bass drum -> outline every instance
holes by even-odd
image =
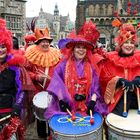
[[[90,116],[81,116],[80,114],[76,114],[76,120],[74,121],[72,121],[70,116],[68,115],[54,115],[51,119],[49,123],[50,129],[51,127],[51,131],[52,139],[55,140],[102,140],[103,138],[103,127],[102,129],[103,120],[102,116],[98,113],[97,112],[93,114],[94,120],[94,124],[90,124]]]
[[[107,118],[106,119],[106,123],[108,127],[108,139],[111,140],[140,140],[140,116],[138,113],[137,115],[137,110],[129,110],[128,115],[128,117],[126,118],[122,117],[112,113],[108,114]]]

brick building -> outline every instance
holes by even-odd
[[[128,4],[127,6],[129,0],[77,0],[76,17],[76,26],[77,32],[86,20],[87,21],[91,19],[95,24],[96,22],[97,27],[100,32],[100,40],[102,44],[109,44],[108,48],[113,46],[113,40],[115,33],[115,32],[111,24],[112,20],[116,17],[114,17],[114,13],[116,10],[119,14],[122,21],[128,22],[129,20],[133,20],[133,24],[136,25],[139,21],[140,23],[140,0],[131,0],[132,6],[131,10],[130,15],[128,15],[127,10]],[[135,10],[137,10],[137,12],[134,17],[133,12]],[[138,5],[138,8],[136,8],[136,5]],[[140,42],[139,40],[139,44],[140,46]],[[140,36],[140,33],[139,34]]]
[[[18,37],[20,43],[22,43],[24,41],[23,36],[25,35],[26,31],[26,24],[24,23],[26,23],[25,19],[26,21],[25,15],[26,11],[25,10],[25,5],[26,1],[24,0],[0,0],[0,17],[5,19],[7,24],[7,28],[12,31],[13,34],[17,37]]]

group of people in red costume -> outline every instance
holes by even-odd
[[[127,117],[129,109],[137,109],[140,115],[140,100],[139,96],[140,80],[140,51],[136,50],[137,40],[137,32],[138,28],[135,28],[131,23],[122,23],[118,19],[113,21],[112,25],[118,28],[118,32],[115,38],[116,46],[116,50],[111,52],[106,52],[98,47],[97,41],[99,40],[100,34],[95,25],[91,20],[85,23],[77,34],[73,31],[66,39],[60,39],[58,43],[59,49],[52,47],[50,47],[53,39],[49,34],[48,28],[42,29],[35,28],[32,35],[25,36],[26,45],[24,51],[17,50],[13,49],[12,34],[6,27],[6,21],[0,18],[0,87],[0,121],[3,122],[0,128],[0,140],[8,140],[11,136],[13,131],[4,125],[8,122],[2,118],[10,117],[11,123],[17,123],[19,139],[24,140],[24,131],[30,122],[29,116],[33,116],[32,100],[35,95],[42,91],[47,91],[52,96],[52,100],[44,113],[45,122],[37,118],[37,133],[39,137],[46,138],[51,135],[48,123],[52,116],[59,114],[67,114],[71,113],[74,114],[77,112],[83,115],[91,115],[91,112],[98,112],[105,118],[109,113],[113,113],[123,117]],[[46,125],[47,123],[48,131],[46,131]],[[10,133],[6,136],[6,132]],[[23,124],[27,124],[24,127]],[[10,127],[10,120],[9,125]]]

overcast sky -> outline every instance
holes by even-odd
[[[64,16],[68,15],[69,12],[70,19],[73,21],[75,21],[76,14],[76,10],[77,0],[27,0],[26,5],[26,16],[29,17],[38,16],[39,14],[40,8],[42,7],[44,12],[50,13],[52,14],[54,13],[54,9],[56,4],[58,5],[59,13],[60,15]]]

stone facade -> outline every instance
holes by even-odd
[[[13,34],[17,37],[18,37],[20,43],[22,43],[24,41],[23,36],[25,35],[26,31],[25,13],[26,13],[25,9],[25,5],[26,1],[24,0],[0,0],[0,17],[5,19],[7,24],[7,28],[12,31]]]
[[[41,28],[45,28],[48,27],[50,32],[50,34],[53,39],[53,44],[56,45],[59,39],[66,38],[69,34],[75,27],[75,26],[74,22],[70,21],[69,14],[67,16],[63,16],[59,14],[59,10],[57,4],[56,4],[54,9],[54,13],[53,15],[49,13],[44,12],[41,6],[39,14],[40,15],[36,17],[36,20],[35,27]],[[26,18],[27,23],[30,27],[31,21],[34,18],[32,17],[30,18]],[[29,33],[27,30],[27,34]]]
[[[95,24],[96,22],[97,27],[100,32],[100,39],[101,43],[105,45],[110,44],[108,45],[113,46],[114,43],[113,40],[115,33],[114,29],[111,24],[113,19],[116,17],[114,17],[114,13],[116,10],[119,14],[121,19],[126,22],[130,20],[130,19],[134,21],[134,25],[135,24],[138,22],[140,22],[140,8],[138,10],[137,8],[138,12],[135,16],[133,14],[127,15],[127,4],[129,0],[77,0],[76,15],[76,25],[77,33],[81,27],[84,23],[84,22],[89,20],[91,19]],[[132,4],[132,9],[130,10],[134,10],[136,4],[138,4],[140,6],[140,0],[131,0]],[[140,44],[140,41],[139,42]]]

